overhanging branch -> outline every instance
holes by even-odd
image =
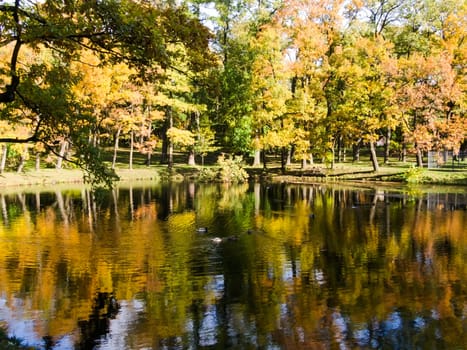
[[[9,103],[14,101],[16,89],[19,84],[19,78],[16,72],[16,66],[20,49],[22,44],[21,37],[21,26],[18,13],[19,11],[19,0],[16,0],[14,7],[12,10],[14,19],[16,26],[16,33],[15,38],[16,42],[12,54],[10,65],[11,83],[8,85],[6,85],[6,91],[0,94],[0,103]]]
[[[38,138],[39,133],[39,129],[41,125],[42,119],[41,121],[40,117],[35,128],[32,136],[25,138],[18,138],[13,137],[9,138],[9,137],[0,138],[0,143],[22,143],[20,144],[35,142],[41,141],[40,140],[39,136]]]
[[[28,143],[35,142],[39,141],[39,140],[36,135],[33,135],[33,136],[26,138],[22,139],[18,138],[0,138],[0,143]]]

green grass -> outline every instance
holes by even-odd
[[[317,163],[304,169],[297,162],[288,167],[286,172],[282,173],[280,166],[280,158],[269,154],[266,171],[262,166],[258,167],[244,166],[251,178],[290,182],[310,182],[315,181],[338,182],[380,182],[384,181],[417,184],[467,185],[467,161],[436,169],[422,169],[414,168],[414,158],[405,163],[392,159],[388,165],[380,164],[380,172],[374,172],[368,156],[362,156],[360,161],[355,163],[351,162],[336,163],[332,169],[324,164]],[[171,179],[180,180],[184,178],[196,178],[200,166],[186,166],[187,155],[182,153],[175,153],[173,172],[169,173],[167,165],[159,163],[159,155],[153,156],[151,166],[145,165],[145,156],[135,152],[132,171],[128,165],[129,153],[127,149],[121,149],[118,154],[116,166],[116,171],[122,181],[129,181]],[[47,186],[56,185],[60,183],[73,184],[83,184],[83,174],[81,170],[74,168],[67,168],[58,170],[53,168],[44,168],[38,171],[34,170],[34,164],[29,162],[22,173],[11,171],[0,174],[0,187],[11,186],[38,185]],[[218,158],[215,153],[205,159],[206,166],[213,166]],[[111,153],[109,149],[105,155],[106,162],[110,165]],[[197,156],[197,162],[202,161]]]
[[[269,178],[278,181],[308,182],[313,181],[338,182],[342,181],[349,182],[392,182],[416,184],[457,185],[467,185],[467,161],[456,163],[455,166],[450,165],[436,169],[416,168],[414,159],[404,162],[400,162],[394,159],[388,164],[380,164],[380,168],[378,172],[374,172],[373,168],[369,159],[361,158],[360,162],[349,162],[335,163],[333,168],[320,163],[309,166],[305,169],[301,169],[300,164],[293,164],[287,167],[285,174],[281,172],[279,159],[273,157],[269,162],[267,171],[261,168],[247,168],[252,175],[258,177],[268,175]]]

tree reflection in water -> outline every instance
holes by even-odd
[[[92,311],[87,320],[82,320],[78,321],[78,325],[81,332],[81,339],[79,343],[76,347],[76,349],[83,349],[81,350],[93,349],[100,344],[101,340],[106,337],[109,331],[110,320],[115,318],[119,311],[119,305],[113,293],[102,292],[98,292],[93,302]]]
[[[130,185],[94,195],[84,188],[40,192],[0,193],[0,322],[8,326],[10,333],[25,339],[32,345],[53,349],[113,349],[117,344],[125,349],[242,348],[288,348],[299,349],[322,348],[462,348],[467,341],[467,195],[461,190],[443,193],[425,192],[411,188],[348,188],[322,185],[255,184],[238,186],[174,183],[166,185]],[[206,232],[197,232],[198,227],[207,227]],[[216,244],[211,240],[215,237],[222,239]]]

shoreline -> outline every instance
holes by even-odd
[[[61,184],[74,184],[85,185],[83,170],[77,169],[42,169],[38,171],[27,171],[20,173],[13,173],[7,172],[0,175],[0,189],[16,187],[41,186],[49,187]],[[152,180],[159,179],[160,175],[157,169],[153,168],[144,169],[140,168],[131,170],[127,169],[119,169],[117,173],[121,179],[116,183],[129,181]]]
[[[245,168],[250,175],[250,180],[274,183],[307,184],[315,183],[328,184],[344,184],[364,187],[377,185],[386,186],[424,185],[431,186],[467,186],[467,171],[441,173],[424,169],[425,175],[415,182],[405,181],[399,176],[401,171],[389,168],[378,173],[364,172],[369,174],[362,176],[362,171],[358,172],[349,167],[345,169],[338,169],[336,173],[324,174],[297,173],[297,171],[291,171],[285,174],[278,173],[276,169],[270,169],[266,172],[256,168]],[[43,187],[48,188],[58,185],[85,185],[83,171],[79,169],[41,169],[37,170],[27,170],[21,173],[11,172],[0,174],[0,191],[7,188]],[[166,166],[154,166],[145,168],[123,169],[115,169],[120,179],[116,185],[132,181],[164,181],[170,177],[176,181],[182,181],[186,179],[196,180],[196,175],[200,168],[196,167],[189,168],[185,166],[175,167],[173,175],[169,175]],[[427,173],[432,177],[427,177]]]

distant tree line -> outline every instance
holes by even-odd
[[[282,169],[295,160],[305,167],[312,163],[341,161],[345,150],[352,149],[353,160],[358,160],[361,148],[368,148],[375,172],[379,169],[376,146],[384,147],[384,162],[396,151],[402,161],[410,153],[416,156],[418,166],[423,166],[423,154],[430,150],[459,152],[466,142],[466,122],[467,2],[451,0],[299,0],[146,1],[115,0],[99,1],[17,1],[0,4],[0,171],[4,171],[7,161],[19,171],[30,157],[35,157],[37,167],[44,161],[52,162],[51,154],[81,166],[95,183],[112,181],[119,147],[123,142],[130,150],[130,168],[135,151],[144,154],[149,165],[157,149],[161,162],[172,166],[174,149],[186,152],[189,164],[195,164],[196,157],[221,149],[232,153],[251,156],[255,165],[267,166],[265,153],[280,154]],[[102,147],[113,148],[113,160],[102,162]],[[54,167],[62,166],[54,157]]]

